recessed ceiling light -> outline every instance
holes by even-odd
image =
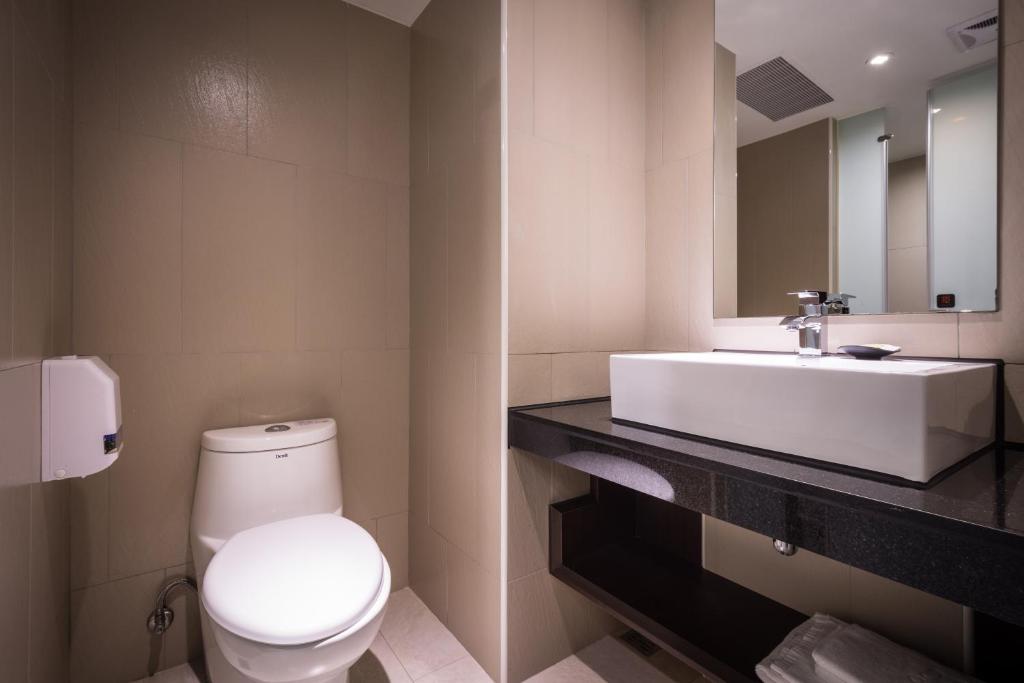
[[[871,57],[867,60],[867,64],[878,67],[878,66],[882,66],[889,62],[892,59],[893,55],[892,53],[880,53]]]

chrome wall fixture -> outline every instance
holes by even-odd
[[[156,635],[162,635],[169,629],[174,620],[174,611],[167,605],[168,597],[172,591],[180,587],[185,588],[197,593],[197,585],[194,579],[190,577],[180,577],[171,581],[162,588],[158,595],[156,607],[150,614],[147,621],[147,627],[150,632]]]
[[[773,539],[773,548],[780,554],[787,557],[792,556],[797,552],[797,547],[790,543],[777,539]]]

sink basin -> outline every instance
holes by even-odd
[[[874,472],[923,483],[995,440],[995,368],[993,364],[905,360],[872,361],[830,356],[806,359],[795,355],[715,352],[613,355],[610,360],[612,416],[617,419]]]

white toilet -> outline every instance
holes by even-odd
[[[191,529],[191,542],[201,598],[202,631],[207,668],[212,683],[342,683],[348,680],[348,669],[368,650],[379,630],[391,587],[390,568],[372,537],[360,526],[342,517],[342,490],[336,426],[333,419],[322,419],[207,431],[203,435]]]

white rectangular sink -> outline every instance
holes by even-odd
[[[870,361],[841,357],[804,358],[795,355],[713,352],[619,355],[610,357],[612,418],[885,474],[916,482],[924,482],[995,440],[995,366],[990,364],[903,360]]]

